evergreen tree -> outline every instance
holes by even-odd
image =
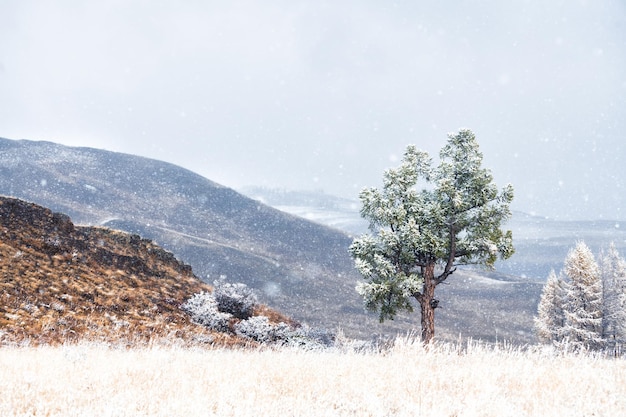
[[[546,283],[544,286],[538,308],[538,315],[535,319],[535,326],[538,338],[542,343],[551,343],[558,345],[561,341],[565,324],[565,314],[563,308],[567,291],[567,285],[564,281],[561,276],[557,276],[553,269],[549,275]]]
[[[563,334],[565,341],[576,348],[600,349],[604,346],[602,323],[603,325],[603,301],[602,282],[598,266],[590,250],[585,243],[581,241],[568,254],[565,260],[563,272],[568,280],[568,289],[564,309],[566,319]]]
[[[601,254],[599,261],[603,287],[603,336],[607,342],[607,347],[613,349],[626,342],[626,261],[619,254],[614,244],[612,242],[607,252]]]
[[[435,296],[435,287],[445,281],[455,270],[458,265],[476,264],[492,266],[498,257],[507,258],[513,254],[511,231],[503,232],[500,228],[501,224],[510,217],[509,205],[513,197],[513,190],[510,184],[499,193],[488,170],[482,167],[482,157],[474,134],[468,129],[451,135],[440,153],[441,163],[434,168],[429,155],[413,146],[407,146],[401,165],[384,173],[382,191],[374,188],[363,190],[360,195],[362,205],[361,214],[370,224],[370,233],[355,239],[350,248],[356,266],[367,282],[357,285],[357,290],[364,298],[366,306],[371,310],[378,311],[380,320],[391,319],[401,310],[413,311],[412,300],[420,304],[422,340],[428,343],[434,336],[434,312],[439,303]]]

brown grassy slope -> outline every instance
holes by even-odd
[[[138,236],[102,228],[74,226],[68,217],[39,206],[16,199],[0,197],[0,342],[60,343],[84,339],[131,343],[166,338],[189,342],[209,339],[227,344],[239,342],[232,336],[221,334],[209,334],[205,329],[191,322],[179,306],[195,292],[210,291],[211,287],[197,279],[189,266],[181,263],[171,254],[153,243]]]

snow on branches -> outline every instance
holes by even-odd
[[[488,169],[482,168],[482,155],[474,135],[469,129],[462,129],[458,133],[449,135],[447,144],[441,149],[439,165],[435,165],[428,153],[418,150],[413,144],[407,147],[399,167],[384,172],[382,189],[370,188],[364,189],[359,196],[362,203],[361,216],[370,223],[370,233],[354,239],[350,249],[355,265],[366,281],[358,284],[357,291],[363,298],[368,309],[379,312],[379,320],[392,319],[400,310],[413,311],[413,300],[419,303],[422,316],[422,339],[427,343],[434,335],[434,310],[438,303],[433,301],[435,288],[449,277],[459,265],[481,265],[492,267],[498,256],[505,259],[513,255],[512,232],[501,230],[501,226],[511,215],[509,206],[513,198],[513,189],[509,184],[499,192]]]
[[[565,260],[563,269],[558,276],[552,271],[544,287],[535,321],[537,336],[543,343],[551,343],[562,349],[578,349],[595,350],[610,349],[614,351],[626,342],[626,263],[618,254],[613,244],[607,253],[602,253],[598,265],[591,251],[584,242],[578,242],[575,248],[571,249]]]

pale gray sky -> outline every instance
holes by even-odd
[[[95,2],[0,0],[0,136],[15,139],[47,140],[69,145],[87,146],[147,156],[179,164],[227,186],[261,185],[291,189],[316,189],[354,199],[363,187],[380,185],[383,170],[394,165],[409,142],[435,154],[445,142],[446,134],[465,126],[475,131],[488,166],[500,186],[510,181],[516,189],[515,209],[561,219],[626,219],[626,4],[622,1],[339,1],[99,1]]]

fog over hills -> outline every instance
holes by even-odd
[[[277,1],[92,1],[88,2],[4,0],[0,2],[0,109],[3,137],[49,140],[140,155],[174,163],[230,187],[257,185],[295,189],[321,188],[335,195],[353,199],[362,187],[379,184],[381,171],[395,165],[409,143],[435,157],[449,134],[467,126],[476,133],[485,162],[500,187],[512,182],[518,196],[511,208],[561,219],[626,219],[626,144],[623,133],[626,129],[626,3],[622,0],[596,1],[457,1],[453,2],[329,0]]]
[[[223,275],[231,282],[243,282],[257,290],[263,302],[298,320],[317,327],[342,328],[348,335],[367,338],[380,334],[390,335],[419,327],[417,314],[399,317],[394,321],[379,324],[376,315],[364,313],[361,299],[353,288],[359,279],[347,250],[352,238],[335,223],[330,227],[280,211],[175,165],[145,158],[88,148],[71,148],[47,142],[0,140],[0,193],[31,201],[69,215],[77,224],[102,225],[134,233],[153,240],[193,267],[194,274],[209,283]],[[436,321],[439,338],[455,339],[460,335],[492,340],[496,337],[526,343],[533,341],[532,322],[541,289],[539,281],[509,274],[468,271],[459,271],[437,290],[441,302]],[[358,211],[353,202],[336,200],[329,196],[325,205],[334,204],[342,211],[343,203]],[[277,201],[266,201],[274,206]]]
[[[551,269],[558,272],[569,249],[573,247],[578,240],[584,240],[596,253],[607,247],[611,241],[621,253],[626,253],[626,222],[607,220],[581,221],[561,221],[514,211],[511,219],[504,227],[513,231],[514,242],[516,251],[512,258],[505,261],[497,261],[496,270],[505,273],[544,281]],[[246,187],[241,190],[242,193],[286,212],[342,230],[351,235],[359,235],[368,231],[368,224],[359,215],[360,205],[359,201],[340,198],[320,192],[279,190],[263,187]]]

